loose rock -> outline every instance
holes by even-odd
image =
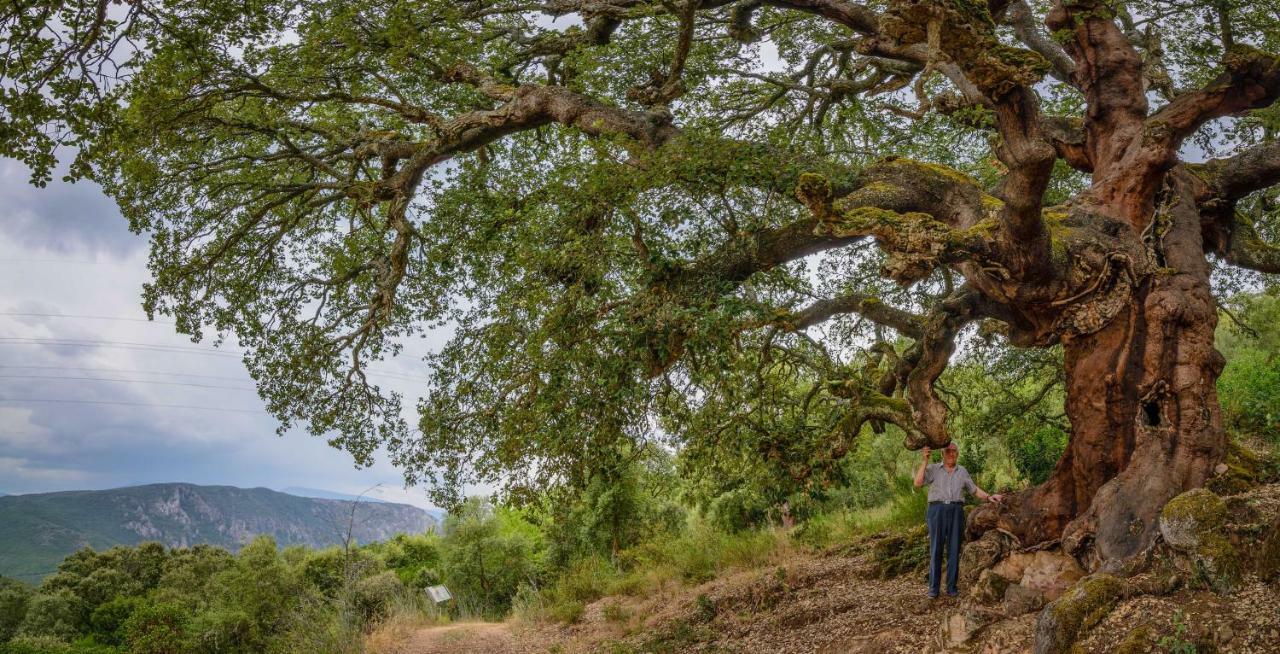
[[[1044,607],[1047,600],[1045,596],[1041,591],[1016,584],[1007,586],[1003,599],[1003,607],[1006,614],[1010,616],[1020,615],[1037,611]]]
[[[1042,550],[1035,553],[1033,560],[1028,564],[1019,583],[1025,587],[1038,590],[1044,594],[1048,600],[1054,600],[1084,576],[1085,572],[1074,558],[1064,553]]]
[[[1035,654],[1065,654],[1080,634],[1094,626],[1106,616],[1125,592],[1125,583],[1115,577],[1105,574],[1095,574],[1083,579],[1066,593],[1046,606],[1038,618],[1036,628]]]

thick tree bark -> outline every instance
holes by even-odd
[[[1065,335],[1062,340],[1067,378],[1067,413],[1073,426],[1068,447],[1049,481],[1014,498],[1006,511],[979,510],[973,518],[975,532],[997,526],[1017,534],[1027,545],[1061,538],[1065,548],[1097,565],[1127,559],[1149,547],[1156,535],[1155,521],[1163,504],[1179,493],[1202,485],[1226,453],[1215,386],[1224,361],[1213,345],[1217,314],[1209,283],[1209,268],[1203,253],[1198,216],[1187,184],[1173,181],[1151,231],[1164,236],[1147,239],[1149,259],[1141,271],[1129,303],[1101,329],[1084,335]]]

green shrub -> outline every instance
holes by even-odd
[[[76,597],[67,591],[62,591],[55,594],[39,593],[33,596],[28,603],[26,613],[17,634],[33,637],[45,636],[64,641],[72,641],[78,635],[78,615]]]
[[[185,654],[189,615],[182,608],[169,604],[158,604],[144,603],[137,607],[123,624],[124,640],[128,651],[132,654]]]
[[[103,604],[93,611],[90,618],[92,636],[98,641],[106,644],[117,645],[121,644],[124,639],[123,627],[125,623],[140,603],[140,598],[120,596]]]
[[[28,605],[35,592],[31,586],[16,580],[0,577],[0,643],[10,640],[18,631],[27,612]]]
[[[71,643],[47,636],[32,637],[28,636],[20,636],[9,643],[0,643],[0,654],[119,654],[120,650],[110,646],[97,643],[91,638],[81,639]]]
[[[471,498],[446,519],[443,543],[443,569],[445,581],[462,607],[469,611],[492,617],[504,616],[511,607],[512,600],[520,586],[538,575],[541,546],[537,529],[512,511],[495,507],[478,498]]]
[[[352,608],[361,625],[371,625],[385,618],[395,598],[405,593],[405,587],[394,572],[387,571],[360,580],[355,583],[351,598]]]

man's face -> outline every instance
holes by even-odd
[[[958,449],[955,445],[950,445],[943,450],[943,462],[948,466],[954,466],[958,458]]]

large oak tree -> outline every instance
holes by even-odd
[[[1071,437],[1049,480],[975,516],[977,528],[1004,527],[1030,544],[1060,537],[1068,550],[1102,561],[1131,557],[1154,539],[1153,519],[1168,498],[1203,483],[1225,454],[1215,383],[1224,362],[1212,345],[1217,312],[1211,277],[1222,264],[1280,273],[1267,188],[1280,180],[1280,143],[1271,140],[1280,81],[1275,4],[1266,2],[878,0],[297,0],[293,2],[11,1],[2,8],[3,153],[28,163],[38,184],[54,173],[59,152],[74,156],[68,175],[97,180],[152,243],[147,311],[174,315],[183,333],[235,333],[268,406],[286,425],[300,421],[364,461],[381,445],[412,479],[430,475],[446,491],[472,480],[504,480],[510,488],[582,481],[599,461],[634,451],[619,444],[666,435],[703,450],[734,448],[747,431],[754,449],[800,479],[813,473],[815,450],[837,461],[863,429],[901,428],[911,449],[948,443],[948,408],[935,385],[969,326],[1019,349],[1061,347]],[[401,416],[401,397],[377,386],[368,366],[439,324],[453,328],[451,343],[427,359],[431,378],[411,428]]]

